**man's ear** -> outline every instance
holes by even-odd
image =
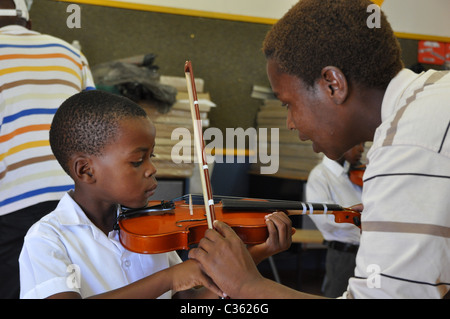
[[[348,96],[349,92],[348,82],[345,76],[342,71],[338,68],[333,66],[327,66],[322,69],[321,73],[321,77],[319,83],[322,88],[329,98],[331,98],[336,104],[340,104],[344,103]]]
[[[96,179],[95,178],[92,162],[92,160],[89,156],[83,155],[77,155],[73,157],[72,162],[73,173],[75,178],[80,181],[88,183],[94,183]]]

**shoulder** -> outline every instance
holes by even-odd
[[[75,203],[69,194],[70,193],[66,193],[60,201],[55,209],[55,210],[41,218],[41,219],[31,226],[26,235],[26,240],[34,237],[41,238],[50,238],[52,237],[57,238],[62,231],[65,224],[71,223],[72,220],[77,219],[76,207]]]
[[[376,131],[372,148],[374,149],[385,146],[406,145],[421,147],[435,152],[439,151],[450,156],[450,141],[446,140],[450,116],[450,72],[438,71],[429,71],[419,75],[408,73],[401,73],[388,88],[382,106],[382,123]]]
[[[320,180],[326,179],[327,170],[326,166],[322,163],[320,163],[311,170],[308,176],[307,182],[310,183],[315,181]]]

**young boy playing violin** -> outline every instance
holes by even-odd
[[[75,188],[64,195],[55,210],[31,227],[26,236],[20,258],[21,298],[199,298],[216,297],[222,293],[208,277],[201,272],[197,262],[192,260],[182,262],[176,252],[157,254],[139,254],[126,250],[120,242],[118,231],[113,229],[120,205],[132,208],[144,207],[157,188],[156,170],[151,160],[155,145],[155,127],[142,108],[126,98],[99,91],[90,91],[76,94],[65,101],[55,114],[50,131],[50,142],[52,150],[59,163],[75,183]],[[285,230],[290,230],[289,219],[283,214],[276,214],[269,217],[268,226],[270,235],[266,243],[250,248],[256,262],[290,246],[290,236],[282,236]],[[198,289],[189,289],[196,286],[204,286]]]
[[[308,215],[323,235],[327,247],[326,260],[326,274],[322,288],[324,296],[333,298],[341,296],[346,290],[349,278],[353,275],[355,266],[355,261],[360,239],[360,229],[354,225],[349,223],[336,223],[332,215],[325,217],[321,215]],[[349,170],[351,166],[359,163],[364,149],[364,144],[360,143],[349,150],[339,159],[333,160],[325,156],[321,162],[311,170],[306,184],[305,197],[307,202],[338,204],[343,207],[349,207],[361,203],[362,187],[353,183],[350,179],[349,174]]]

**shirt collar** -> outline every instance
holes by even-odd
[[[73,198],[73,190],[69,190],[63,197],[60,201],[54,213],[55,213],[61,225],[82,225],[95,226],[91,221],[86,215],[82,209]]]
[[[74,200],[72,197],[73,193],[73,190],[68,191],[60,201],[55,211],[55,213],[59,221],[63,225],[91,225],[92,223],[78,204]]]
[[[343,174],[347,174],[349,169],[350,164],[346,161],[344,162],[344,166],[340,165],[339,163],[334,160],[329,159],[328,157],[324,156],[322,161],[325,166],[336,176],[339,176]]]
[[[32,34],[39,34],[38,32],[34,31],[31,30],[25,27],[18,25],[8,25],[1,28],[0,29],[0,34],[7,35],[13,35]]]

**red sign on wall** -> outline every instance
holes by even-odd
[[[446,43],[445,45],[446,49],[445,57],[446,63],[450,63],[450,43]]]
[[[446,54],[449,53],[447,48],[447,52],[446,52],[446,48],[449,45],[446,43],[434,41],[419,41],[418,54],[418,62],[421,63],[440,65],[444,64],[446,58]]]

